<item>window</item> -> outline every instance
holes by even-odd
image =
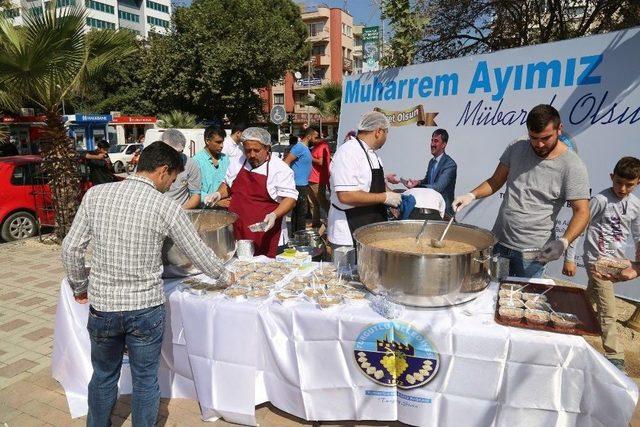
[[[58,0],[56,4],[56,7],[59,8],[67,6],[74,6],[76,5],[76,1],[74,0]]]
[[[296,104],[302,104],[306,103],[307,99],[307,93],[305,92],[297,91],[295,92],[294,93],[294,99]]]
[[[41,6],[37,6],[37,7],[30,8],[29,10],[32,14],[37,15],[42,15],[43,13],[43,9]]]
[[[274,94],[274,104],[277,105],[282,105],[285,103],[284,100],[284,94]]]
[[[312,55],[325,55],[325,51],[326,45],[324,44],[317,44],[312,47]]]
[[[352,35],[352,27],[348,25],[343,23],[342,26],[342,34],[346,36],[351,37]]]
[[[147,16],[147,22],[152,25],[167,28],[169,27],[169,22],[152,16]]]
[[[169,14],[169,7],[165,5],[149,0],[146,1],[146,6],[151,9],[165,13]]]
[[[315,22],[317,23],[312,23],[308,24],[309,36],[317,36],[318,34],[319,33],[323,31],[324,27],[324,23],[320,22]]]
[[[92,9],[103,12],[111,14],[115,14],[115,10],[114,6],[113,6],[93,0],[86,0],[85,3],[86,7]]]
[[[115,23],[113,23],[93,18],[88,17],[86,20],[87,25],[88,25],[94,28],[101,29],[115,29]]]
[[[139,15],[128,12],[121,10],[118,11],[119,19],[138,23],[139,21]]]

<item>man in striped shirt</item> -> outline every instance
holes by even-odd
[[[89,410],[87,424],[91,426],[110,425],[110,416],[117,397],[117,387],[124,350],[126,344],[133,379],[132,418],[134,425],[155,425],[160,396],[157,378],[165,316],[161,253],[163,241],[168,237],[183,251],[198,268],[212,278],[229,284],[235,281],[233,274],[224,268],[223,264],[198,236],[196,230],[178,203],[162,194],[167,191],[183,168],[179,153],[163,142],[154,142],[142,151],[136,174],[121,182],[105,184],[91,188],[84,197],[62,248],[62,258],[68,280],[78,303],[90,303],[88,329],[91,341],[91,358],[94,371],[89,386],[88,396]],[[85,268],[85,251],[91,241],[93,248],[90,274]]]

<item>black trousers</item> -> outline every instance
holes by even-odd
[[[308,210],[308,202],[309,186],[308,185],[304,186],[295,186],[299,194],[296,205],[292,212],[291,217],[291,232],[294,233],[300,230],[304,230],[306,227],[306,218]]]

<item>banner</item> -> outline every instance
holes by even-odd
[[[430,137],[437,127],[446,128],[450,136],[446,151],[458,164],[456,195],[468,192],[492,175],[506,146],[517,138],[527,138],[526,119],[529,110],[539,104],[550,104],[559,110],[564,126],[563,141],[577,152],[588,168],[592,195],[612,186],[609,175],[622,156],[640,156],[640,28],[623,31],[460,58],[344,77],[342,103],[338,141],[342,141],[347,132],[356,128],[361,114],[376,109],[393,118],[386,145],[378,152],[385,164],[385,172],[408,178],[424,178],[430,157]],[[458,221],[492,229],[504,190],[503,188],[491,197],[477,201],[459,215]],[[563,234],[571,216],[571,208],[565,207],[557,220],[557,234]],[[422,111],[437,112],[437,120],[418,126],[421,107]],[[640,297],[640,279],[631,283],[616,285],[616,290],[636,288],[635,293]],[[547,268],[547,273],[560,277],[562,263],[558,261]],[[584,269],[580,268],[576,281],[586,284]],[[627,255],[634,259],[634,242],[628,242]],[[582,241],[578,253],[582,254]]]
[[[380,34],[378,25],[371,27],[363,27],[362,37],[363,65],[362,69],[363,73],[377,71],[380,69],[379,61],[380,59]]]
[[[401,111],[388,111],[375,107],[374,110],[381,112],[387,116],[392,126],[403,126],[414,123],[418,126],[437,126],[435,119],[438,113],[425,113],[423,105],[417,105],[417,106]]]

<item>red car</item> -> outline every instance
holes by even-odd
[[[39,225],[55,226],[55,214],[52,205],[50,189],[46,179],[42,174],[40,169],[41,157],[36,155],[25,155],[23,156],[0,157],[0,237],[5,241],[12,241],[32,237],[37,233]],[[86,179],[82,180],[82,194],[91,187],[91,183]],[[86,177],[86,165],[81,165],[82,176]]]

